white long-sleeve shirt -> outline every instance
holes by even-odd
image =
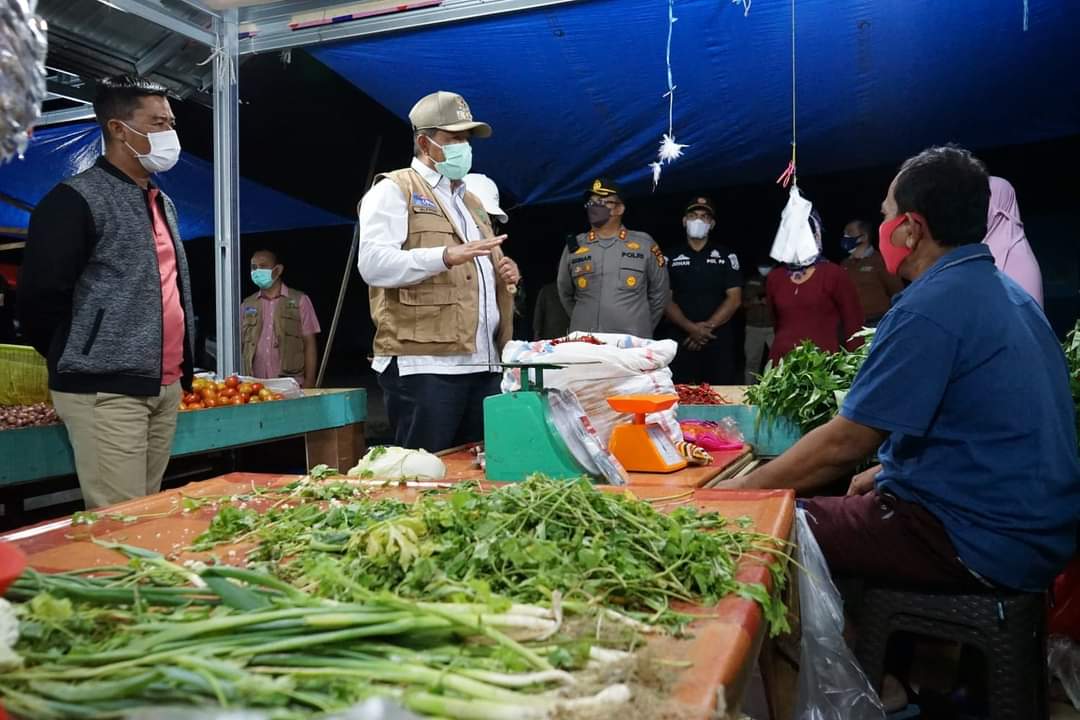
[[[443,262],[443,248],[402,249],[408,237],[409,210],[408,201],[395,182],[384,179],[376,184],[362,199],[359,212],[360,234],[357,265],[362,278],[371,287],[396,288],[413,286],[448,269]],[[500,315],[496,299],[496,277],[490,257],[475,258],[481,290],[475,353],[440,356],[398,356],[398,367],[400,376],[426,373],[437,374],[465,374],[485,371],[481,364],[499,361],[494,342],[494,334],[499,325]],[[483,239],[481,232],[463,199],[465,188],[462,182],[453,187],[450,180],[414,157],[411,166],[433,189],[441,203],[450,213],[450,221],[467,242]],[[386,369],[392,357],[375,356],[372,369],[381,373]],[[498,367],[491,366],[490,370],[497,373]]]

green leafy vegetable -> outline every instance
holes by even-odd
[[[869,351],[874,330],[864,330],[855,336],[867,338],[866,343],[855,351],[841,350],[835,353],[825,352],[809,341],[803,343],[784,356],[775,366],[770,365],[756,384],[746,389],[746,401],[759,408],[758,420],[770,423],[782,418],[798,424],[804,434],[827,422],[838,413],[842,399],[850,388]]]

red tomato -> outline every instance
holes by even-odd
[[[204,406],[207,408],[213,408],[218,406],[218,402],[216,397],[210,397],[204,399]]]
[[[273,393],[272,395],[272,399],[276,401],[283,400],[285,396],[281,393]]]
[[[189,409],[194,410],[200,410],[205,409],[206,405],[200,401],[193,403],[189,406]]]
[[[261,393],[259,392],[265,388],[261,383],[255,382],[251,384],[252,394],[256,394]]]
[[[238,376],[234,375],[228,377],[225,381],[225,385],[230,388],[237,388],[240,384],[240,380]]]
[[[234,388],[228,387],[220,392],[219,396],[222,398],[232,398],[238,396],[238,391]]]

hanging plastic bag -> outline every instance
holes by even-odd
[[[14,0],[0,4],[0,164],[24,151],[29,142],[33,124],[39,119],[41,105],[47,97],[46,69],[47,43],[47,29],[45,21],[35,14],[37,0]]]
[[[795,266],[802,266],[812,263],[821,253],[809,223],[812,204],[801,196],[797,186],[792,186],[789,195],[789,199],[781,215],[781,219],[770,254],[771,257],[779,262]]]
[[[841,598],[831,578],[827,564],[808,522],[808,513],[800,507],[796,510],[798,575],[801,613],[801,647],[795,720],[884,720],[886,713],[876,693],[843,638],[844,618]]]

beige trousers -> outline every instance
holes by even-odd
[[[179,381],[162,387],[158,397],[139,397],[109,393],[83,394],[52,392],[53,405],[66,427],[73,450],[80,488],[87,508],[96,508],[159,492],[163,476],[170,457],[182,392]]]

